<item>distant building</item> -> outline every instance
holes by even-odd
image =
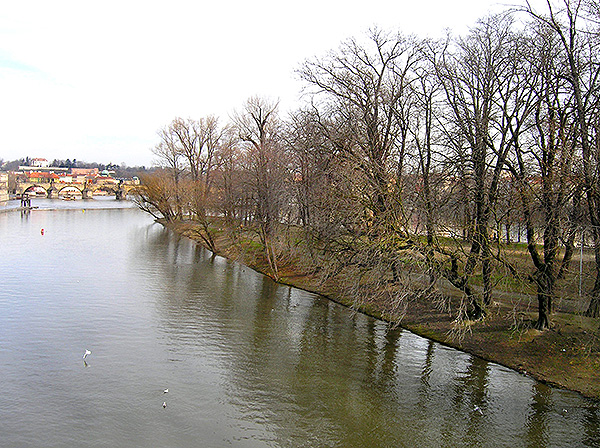
[[[28,172],[27,175],[29,181],[33,183],[48,183],[52,181],[55,181],[61,177],[55,173],[41,172]]]
[[[6,173],[2,172],[1,174],[0,172],[0,202],[8,201],[9,200],[8,189],[8,173]]]
[[[77,175],[73,174],[72,177],[72,181],[73,183],[82,184],[86,183],[88,181],[88,177],[87,176],[83,174],[79,174]]]
[[[79,175],[87,176],[98,175],[99,171],[98,168],[72,168],[70,173],[74,176],[81,176]]]
[[[32,158],[34,159],[30,159],[30,166],[35,167],[43,167],[41,168],[49,167],[49,163],[47,159],[43,158]]]

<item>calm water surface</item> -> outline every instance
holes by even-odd
[[[112,200],[68,201],[33,200],[41,208],[24,215],[16,210],[0,214],[0,447],[556,447],[600,447],[600,424],[598,404],[571,392],[553,389],[509,370],[437,344],[346,309],[313,294],[278,285],[247,268],[211,255],[191,242],[167,231],[142,212]],[[87,348],[93,352],[85,361],[81,357]]]

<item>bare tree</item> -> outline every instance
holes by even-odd
[[[158,157],[158,164],[165,169],[171,178],[172,182],[175,212],[174,218],[181,218],[183,214],[183,205],[181,196],[180,185],[181,178],[184,171],[183,159],[175,137],[168,126],[158,132],[160,140],[158,144],[152,149],[153,153]]]
[[[332,179],[331,169],[335,167],[335,152],[323,132],[319,121],[318,112],[313,108],[305,108],[292,113],[287,123],[284,139],[288,149],[293,172],[292,178],[297,206],[297,217],[295,221],[308,231],[310,229],[318,231],[318,229],[329,224],[327,209],[331,204],[329,187]]]
[[[505,81],[504,72],[509,69],[511,59],[506,53],[512,42],[511,21],[504,16],[491,16],[480,21],[467,37],[456,41],[456,48],[452,48],[453,42],[449,40],[443,53],[438,57],[435,65],[438,78],[443,88],[450,113],[449,125],[459,138],[449,140],[455,144],[455,160],[467,163],[464,173],[472,179],[468,197],[472,205],[471,246],[466,258],[462,274],[458,272],[458,261],[452,264],[453,268],[447,272],[449,280],[466,294],[470,307],[468,313],[471,318],[481,318],[485,313],[485,307],[491,302],[492,286],[492,255],[490,241],[490,220],[498,199],[500,180],[508,149],[504,136],[494,125],[499,112],[496,101]],[[470,282],[478,264],[481,264],[483,279],[483,292],[480,300]]]
[[[411,139],[410,143],[414,148],[416,184],[413,189],[415,198],[415,202],[412,207],[418,216],[416,233],[423,233],[418,227],[423,220],[426,239],[425,247],[421,249],[427,261],[426,265],[430,278],[430,287],[434,284],[436,277],[435,247],[438,246],[437,214],[441,205],[440,199],[444,190],[440,159],[445,145],[445,139],[444,130],[441,122],[444,112],[442,90],[437,79],[433,64],[435,49],[435,43],[427,42],[423,49],[423,55],[416,70],[417,80],[411,85],[413,102],[408,115],[409,124],[408,128]]]
[[[243,184],[249,184],[245,178],[247,173],[242,170],[242,164],[241,160],[242,156],[239,144],[239,136],[237,132],[233,127],[230,126],[225,128],[220,140],[219,149],[215,152],[216,162],[216,169],[214,170],[213,177],[215,193],[215,207],[218,212],[223,215],[228,228],[232,230],[241,224],[247,221],[250,206],[248,193]]]
[[[366,266],[365,258],[374,261],[379,255],[383,257],[394,278],[398,279],[395,251],[406,245],[408,234],[402,219],[401,177],[408,134],[408,110],[410,106],[410,85],[414,80],[414,71],[418,58],[418,43],[415,39],[397,34],[388,34],[376,29],[370,31],[364,44],[354,39],[344,42],[338,51],[329,53],[326,57],[306,61],[298,72],[306,82],[316,110],[315,117],[337,158],[339,173],[344,173],[347,178],[337,180],[338,213],[346,209],[342,201],[354,203],[343,221],[338,224],[338,230],[347,232],[346,238],[336,238],[339,254],[344,255],[345,263],[360,263]],[[397,241],[397,247],[381,252],[382,244],[388,244],[392,241]],[[355,239],[355,244],[348,245],[348,238]],[[363,252],[358,256],[357,249]]]
[[[177,142],[178,149],[182,156],[186,161],[193,181],[198,182],[201,178],[210,168],[214,154],[220,135],[217,118],[213,116],[197,120],[177,118],[173,120],[169,127],[169,131],[173,133]]]
[[[140,174],[141,185],[136,188],[133,196],[136,203],[140,209],[150,214],[156,219],[165,219],[168,223],[178,219],[175,195],[176,190],[172,173],[165,169],[160,169],[151,173],[145,174]]]
[[[561,77],[566,81],[573,99],[574,118],[577,125],[577,139],[582,151],[583,179],[588,208],[588,212],[594,244],[596,264],[596,279],[591,294],[591,301],[585,314],[594,317],[600,317],[600,155],[598,139],[600,72],[600,4],[595,0],[563,0],[558,7],[548,0],[545,13],[535,10],[527,0],[524,10],[538,22],[554,33],[560,51],[557,56],[561,64]]]
[[[567,93],[565,80],[560,76],[561,68],[557,54],[556,38],[544,27],[533,25],[529,40],[522,40],[519,46],[521,53],[520,61],[530,61],[521,67],[516,88],[512,92],[513,113],[522,110],[521,114],[511,116],[508,107],[504,109],[511,137],[512,155],[506,163],[514,178],[519,196],[527,238],[528,249],[535,271],[529,278],[536,284],[538,303],[538,318],[534,327],[541,330],[549,327],[549,316],[552,310],[556,284],[560,277],[559,261],[560,238],[569,202],[573,194],[573,167],[575,151],[573,142],[576,134],[571,112],[573,96]],[[536,229],[541,226],[543,254],[539,251],[540,246]],[[566,263],[570,253],[567,249],[562,265]],[[538,224],[536,216],[537,212],[542,216]]]
[[[253,97],[247,100],[242,111],[234,115],[233,122],[241,141],[245,143],[250,181],[249,186],[255,195],[256,204],[254,220],[258,225],[260,238],[265,248],[265,254],[273,275],[277,279],[279,278],[277,256],[274,245],[275,227],[279,222],[281,205],[285,202],[284,186],[286,166],[280,140],[280,123],[277,113],[278,103],[257,97]]]

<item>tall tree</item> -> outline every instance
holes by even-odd
[[[160,141],[152,150],[154,154],[158,157],[157,161],[158,165],[164,169],[171,178],[173,191],[174,203],[174,218],[181,218],[183,215],[183,208],[181,182],[182,175],[184,171],[184,164],[182,156],[177,144],[177,141],[169,126],[167,126],[158,131]]]
[[[469,193],[469,198],[472,205],[470,233],[471,243],[462,274],[453,268],[450,272],[450,281],[466,294],[470,307],[468,313],[471,318],[481,318],[485,313],[485,307],[491,302],[492,288],[492,256],[490,242],[490,219],[496,205],[501,175],[508,149],[502,136],[493,123],[499,112],[496,103],[499,91],[503,88],[504,74],[511,62],[505,48],[510,47],[513,36],[511,30],[512,21],[504,16],[489,16],[478,23],[465,38],[458,39],[453,49],[454,42],[449,40],[445,50],[438,58],[435,65],[438,78],[445,94],[450,116],[449,123],[459,138],[449,140],[455,144],[456,159],[467,163],[465,172],[471,179]],[[478,264],[482,265],[483,291],[480,299],[470,283]]]
[[[314,109],[306,108],[297,111],[291,114],[286,126],[285,139],[293,169],[293,181],[297,211],[297,223],[303,226],[305,230],[311,229],[316,230],[329,223],[328,214],[325,210],[332,204],[329,200],[329,188],[332,177],[331,169],[336,167],[332,162],[335,158],[335,154],[321,128],[318,115]]]
[[[391,198],[389,192],[390,171],[402,158],[405,147],[407,128],[405,107],[408,87],[414,78],[412,70],[416,62],[418,53],[415,40],[401,35],[393,35],[372,29],[364,46],[354,39],[345,42],[337,53],[331,53],[325,58],[306,61],[300,71],[301,77],[316,89],[313,93],[322,97],[325,112],[336,120],[330,119],[329,123],[337,128],[325,129],[336,146],[365,177],[369,186],[367,207],[377,216],[382,216],[389,210]]]
[[[530,278],[536,285],[538,304],[538,318],[534,326],[541,330],[549,327],[556,285],[560,277],[559,254],[561,235],[566,229],[562,223],[566,221],[567,210],[575,189],[572,181],[575,152],[576,127],[572,115],[573,96],[568,93],[567,84],[561,74],[561,66],[555,37],[546,27],[533,23],[528,40],[522,39],[519,46],[520,61],[527,61],[518,67],[520,71],[515,88],[511,93],[513,99],[511,103],[513,112],[521,110],[522,114],[511,115],[508,106],[504,109],[511,138],[512,154],[507,164],[514,178],[521,205],[529,253],[535,269]],[[563,267],[570,255],[568,249],[562,263]],[[538,228],[542,231],[541,242],[538,237]]]
[[[586,314],[593,317],[600,317],[600,154],[598,140],[600,73],[600,3],[596,0],[563,0],[557,5],[547,0],[545,13],[538,11],[527,1],[524,11],[549,30],[556,36],[556,44],[561,51],[556,55],[561,64],[561,77],[567,81],[569,93],[573,99],[574,120],[577,125],[576,137],[582,152],[583,177],[589,217],[594,245],[596,272],[595,282],[591,294],[591,300]]]
[[[212,173],[217,161],[216,153],[222,133],[218,125],[218,120],[212,116],[198,120],[175,118],[169,128],[175,138],[179,152],[187,163],[191,180],[189,184],[191,210],[201,227],[200,236],[206,243],[211,251],[215,251],[215,245],[210,223],[208,219],[209,209],[213,207],[211,191],[212,185]]]
[[[265,248],[265,254],[273,275],[277,280],[279,277],[277,256],[274,243],[275,227],[279,223],[281,205],[285,199],[284,190],[285,173],[286,165],[280,139],[280,123],[277,112],[278,103],[259,97],[253,97],[247,100],[241,112],[235,114],[233,118],[234,125],[242,142],[244,142],[249,171],[251,175],[249,186],[255,195],[256,204],[254,220],[258,225],[260,238]]]
[[[416,225],[421,225],[423,215],[426,242],[423,251],[427,261],[427,267],[430,274],[430,283],[432,287],[436,277],[435,262],[435,245],[437,245],[437,212],[441,204],[439,200],[443,193],[442,179],[439,160],[443,145],[444,134],[440,121],[443,114],[443,103],[442,90],[439,85],[432,62],[436,58],[431,56],[435,49],[435,43],[427,42],[423,49],[423,56],[416,70],[417,80],[411,87],[413,91],[413,106],[408,117],[410,123],[408,127],[411,137],[411,144],[415,147],[414,156],[417,165],[415,171],[418,185],[415,189],[416,200],[413,208],[417,210],[419,217]]]
[[[414,69],[418,60],[418,42],[412,37],[387,33],[376,29],[369,32],[364,43],[354,39],[344,42],[338,51],[305,62],[298,73],[307,83],[322,131],[338,158],[339,173],[346,177],[337,181],[337,196],[345,195],[347,200],[356,204],[349,211],[343,224],[338,225],[338,229],[347,231],[350,238],[363,238],[350,251],[346,239],[337,238],[341,253],[346,257],[344,263],[358,263],[367,266],[372,262],[378,263],[384,259],[394,278],[398,279],[397,264],[393,253],[405,244],[408,234],[401,212],[402,204],[400,191],[402,168],[406,154],[408,130],[408,110],[410,106],[410,84],[415,80]],[[385,244],[391,251],[382,251]],[[359,257],[356,249],[364,251]],[[337,207],[337,211],[343,211],[345,207]]]
[[[227,126],[224,130],[221,136],[218,150],[215,154],[217,160],[216,165],[217,168],[214,173],[215,203],[215,207],[218,212],[223,215],[228,228],[232,230],[237,228],[240,224],[246,222],[248,218],[249,207],[248,192],[244,185],[249,183],[245,180],[246,173],[242,169],[242,155],[239,146],[239,136],[236,129],[231,126]]]

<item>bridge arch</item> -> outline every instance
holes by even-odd
[[[56,191],[56,196],[69,196],[73,194],[77,196],[81,195],[83,198],[83,190],[74,185],[70,184],[72,185],[67,185],[61,186],[58,189],[56,185],[54,187]]]
[[[36,184],[31,184],[20,193],[22,194],[42,194],[42,193],[47,196],[48,192],[46,188],[42,185]]]
[[[117,183],[106,183],[88,184],[85,189],[90,197],[97,192],[102,191],[115,196],[116,199],[125,199],[128,194],[136,187],[137,183],[124,181],[120,181]]]
[[[88,188],[92,194],[96,194],[98,192],[105,192],[109,194],[116,194],[119,189],[119,186],[117,185],[97,184],[99,185],[92,185],[88,186]]]

